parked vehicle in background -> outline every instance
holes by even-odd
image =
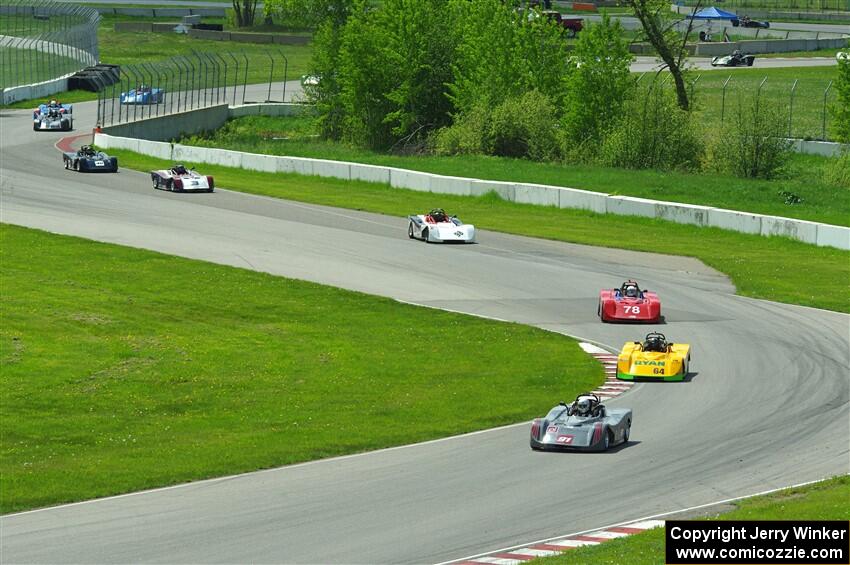
[[[568,37],[575,37],[583,28],[583,20],[580,18],[572,18],[566,17],[558,11],[552,10],[544,10],[540,13],[546,17],[555,22],[563,28]]]

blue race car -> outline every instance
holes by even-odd
[[[164,90],[159,88],[154,88],[142,85],[125,93],[120,94],[120,104],[158,104],[163,102],[164,96]]]

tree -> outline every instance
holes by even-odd
[[[334,25],[338,27],[344,24],[352,8],[353,0],[264,0],[264,13],[267,18],[273,18],[282,24],[290,28],[316,28],[329,21]]]
[[[572,141],[581,143],[588,142],[599,144],[608,128],[619,119],[624,103],[635,83],[630,72],[631,56],[619,22],[613,22],[605,14],[601,23],[593,25],[581,32],[572,56],[575,67],[566,80],[569,87],[564,120],[565,130]]]
[[[648,41],[653,47],[671,74],[675,85],[678,106],[683,110],[689,110],[690,103],[684,76],[687,57],[687,41],[693,29],[693,18],[688,19],[687,27],[684,33],[678,32],[676,28],[679,23],[671,18],[670,4],[669,0],[627,0],[628,5],[632,7],[643,28],[643,33]],[[700,9],[701,2],[697,2],[694,13]]]
[[[233,0],[232,3],[236,19],[236,25],[239,27],[248,27],[253,25],[256,12],[257,0]]]
[[[839,61],[837,72],[837,77],[835,84],[837,95],[837,100],[833,110],[835,118],[835,129],[838,140],[845,143],[850,143],[850,59],[844,58]]]

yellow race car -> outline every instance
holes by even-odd
[[[689,373],[690,348],[689,344],[680,344],[668,343],[664,335],[659,333],[649,333],[643,342],[627,342],[623,347],[618,357],[617,378],[624,380],[633,380],[644,379],[649,380],[682,381]]]

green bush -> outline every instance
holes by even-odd
[[[486,104],[478,104],[463,114],[455,117],[454,123],[437,131],[433,137],[433,150],[438,155],[475,154],[484,154],[488,152],[488,130],[490,121],[491,111]]]
[[[693,169],[698,165],[702,150],[701,140],[692,122],[691,114],[678,108],[674,94],[655,82],[646,87],[637,89],[625,103],[622,116],[605,137],[599,159],[606,166],[621,167],[635,169],[681,170]]]
[[[516,97],[507,99],[493,110],[489,131],[489,144],[491,153],[498,156],[526,158],[539,161],[552,160],[559,156],[558,126],[557,111],[551,101],[536,89]]]
[[[726,159],[726,169],[738,177],[771,179],[780,174],[790,155],[791,144],[785,137],[787,111],[777,104],[766,100],[760,100],[756,97],[752,102],[739,102],[739,110],[735,120],[731,124],[730,131],[724,142],[726,150],[719,154]]]
[[[822,174],[823,183],[837,187],[850,189],[850,151],[845,151],[837,157],[830,159],[824,168]]]

